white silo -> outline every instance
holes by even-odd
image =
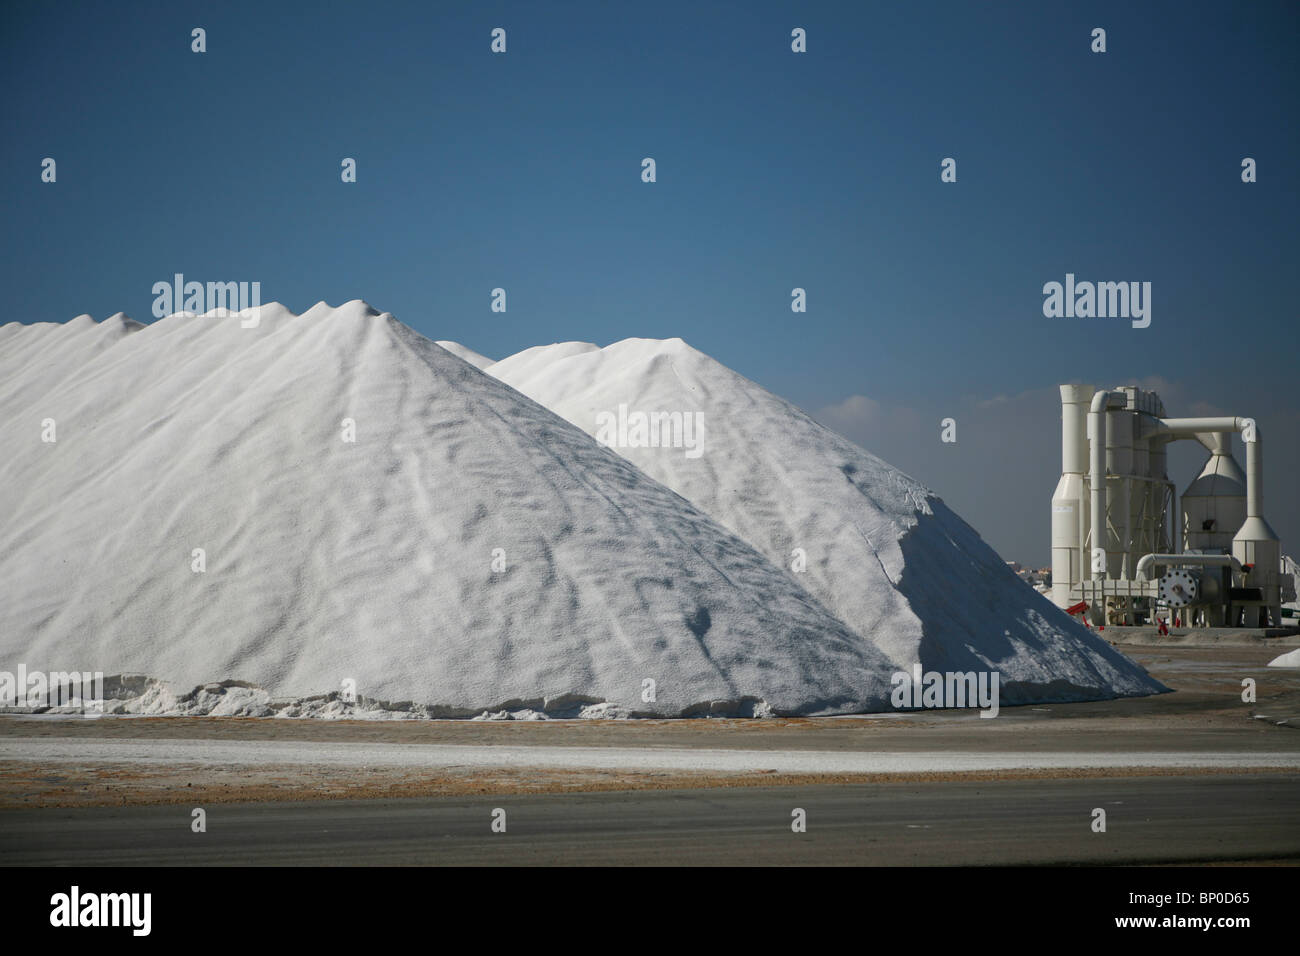
[[[1086,569],[1082,545],[1083,534],[1088,525],[1088,497],[1084,482],[1088,462],[1087,412],[1096,387],[1086,385],[1061,385],[1060,390],[1062,406],[1062,473],[1052,500],[1052,599],[1059,607],[1070,605],[1071,584],[1083,579]]]
[[[1245,521],[1247,512],[1246,477],[1231,453],[1229,432],[1200,433],[1197,437],[1211,452],[1200,473],[1182,493],[1180,506],[1183,550],[1193,552],[1231,554],[1233,538]]]

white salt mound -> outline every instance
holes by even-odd
[[[630,447],[640,439],[630,428],[620,454],[753,545],[852,628],[872,641],[902,670],[919,661],[927,671],[999,671],[1004,704],[1146,695],[1166,690],[1145,671],[1020,581],[979,535],[924,486],[820,424],[800,410],[679,340],[629,339],[601,348],[585,342],[530,348],[488,367],[490,373],[597,437],[623,404],[627,413],[680,412],[703,420],[703,438],[696,453],[660,438],[658,447]],[[806,557],[806,571],[793,572],[798,548]]]
[[[479,369],[485,369],[490,365],[494,364],[495,360],[488,358],[473,350],[454,342],[442,340],[438,340],[435,344],[453,353],[458,357]]]
[[[5,506],[0,512],[0,667],[124,674],[114,693],[128,712],[356,716],[360,711],[470,717],[482,714],[821,714],[888,709],[890,663],[873,643],[852,630],[746,542],[570,424],[393,319],[356,300],[334,309],[322,303],[299,316],[276,304],[229,317],[177,314],[144,327],[123,318],[0,328],[0,480]],[[57,442],[41,441],[46,419],[55,421]],[[358,705],[339,702],[352,681]]]
[[[1272,667],[1287,668],[1296,668],[1300,667],[1300,648],[1299,648],[1283,654],[1270,661],[1268,666]]]

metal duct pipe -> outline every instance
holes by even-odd
[[[1131,546],[1131,504],[1132,476],[1134,472],[1134,415],[1127,412],[1134,401],[1129,389],[1120,389],[1125,404],[1113,414],[1107,414],[1106,456],[1107,475],[1108,521],[1115,533],[1115,549],[1118,553],[1118,560],[1112,569],[1108,556],[1108,572],[1125,579],[1132,571],[1127,559]]]
[[[1189,418],[1163,418],[1159,420],[1171,431],[1175,433],[1173,437],[1184,438],[1195,438],[1197,433],[1241,431],[1245,426],[1246,419],[1238,417],[1223,416],[1219,417]]]
[[[1087,420],[1087,434],[1090,450],[1091,547],[1093,556],[1100,547],[1105,556],[1107,541],[1106,535],[1108,495],[1107,490],[1105,464],[1109,430],[1105,411],[1113,400],[1127,404],[1127,398],[1123,393],[1102,390],[1095,393],[1091,402]],[[1099,575],[1095,570],[1096,561],[1089,555],[1085,555],[1090,578],[1107,578],[1108,561],[1103,556]]]
[[[1244,570],[1237,558],[1229,555],[1152,554],[1146,554],[1138,561],[1135,575],[1138,580],[1142,579],[1153,565],[1188,564],[1211,567],[1229,566],[1236,572],[1240,573]]]
[[[1156,523],[1156,532],[1153,538],[1153,547],[1157,549],[1173,548],[1173,534],[1170,530],[1170,518],[1168,505],[1166,501],[1167,463],[1168,442],[1153,435],[1151,429],[1151,419],[1147,419],[1144,430],[1150,451],[1150,475],[1153,479],[1149,487],[1151,513]]]
[[[1262,438],[1257,427],[1254,434],[1254,440],[1245,442],[1246,450],[1247,494],[1247,518],[1262,518]]]
[[[1252,441],[1246,441],[1247,518],[1262,518],[1262,436],[1252,420],[1240,417],[1210,417],[1206,418],[1189,418],[1161,419],[1160,423],[1170,438],[1195,438],[1213,454],[1220,449],[1219,441],[1208,438],[1207,433],[1240,432],[1246,430],[1248,421],[1252,424],[1254,432]],[[1222,449],[1226,451],[1226,442]]]
[[[1062,404],[1062,474],[1084,474],[1087,464],[1088,448],[1086,434],[1086,405],[1095,392],[1090,386],[1059,386]]]

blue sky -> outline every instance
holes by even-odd
[[[150,319],[153,284],[180,272],[192,279],[261,281],[263,297],[297,310],[361,297],[431,337],[454,339],[494,358],[550,341],[679,336],[835,425],[936,490],[1007,557],[1046,563],[1049,501],[1059,464],[1055,384],[1159,382],[1171,415],[1216,412],[1256,416],[1268,441],[1266,511],[1289,552],[1300,550],[1300,518],[1294,496],[1300,409],[1295,382],[1300,65],[1296,3],[526,3],[306,3],[6,4],[0,12],[3,248],[0,270],[12,320],[65,321],[83,312]],[[1070,272],[1082,279],[1152,282],[1152,326],[1135,330],[1123,319],[1045,319],[1041,286]],[[938,419],[958,419],[958,444],[940,447]],[[490,30],[507,29],[508,53],[490,53]],[[790,289],[807,289],[808,313],[790,312]],[[507,289],[508,312],[488,311],[493,287]],[[940,183],[942,158],[957,159],[957,183]],[[1257,159],[1258,183],[1241,183],[1240,161]],[[207,29],[207,53],[190,52],[190,30]],[[790,30],[807,30],[808,53],[791,53]],[[342,158],[357,159],[358,182],[340,182]],[[1091,53],[1091,29],[1107,29],[1107,53]],[[58,182],[40,182],[40,161],[56,158]],[[658,182],[640,182],[644,156],[656,158]]]

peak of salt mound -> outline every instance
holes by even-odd
[[[574,427],[401,324],[358,301],[244,328],[238,316],[167,317],[111,342],[89,342],[81,330],[21,328],[0,339],[0,478],[11,506],[0,513],[0,576],[7,584],[0,610],[0,655],[32,668],[144,675],[169,682],[176,694],[150,691],[151,708],[189,712],[212,695],[177,697],[202,684],[255,685],[262,701],[329,695],[353,687],[362,698],[425,713],[461,716],[521,707],[560,713],[603,701],[624,713],[829,713],[888,709],[889,661],[753,548]],[[58,442],[42,443],[40,421],[57,419]]]
[[[353,299],[347,301],[337,308],[336,312],[345,317],[368,318],[378,318],[392,315],[390,313],[384,312],[374,307],[364,300],[360,299]]]
[[[436,344],[479,369],[485,369],[496,361],[455,342],[447,340],[437,340]]]
[[[873,642],[902,670],[919,661],[926,671],[998,670],[1007,704],[1150,694],[1165,689],[1139,667],[1018,580],[980,536],[925,487],[817,422],[802,411],[679,340],[627,339],[599,349],[571,342],[526,350],[490,366],[491,373],[595,436],[616,410],[697,414],[703,438],[699,453],[691,456],[669,442],[615,450],[766,554],[842,620]]]
[[[106,318],[101,324],[110,328],[121,330],[136,331],[144,327],[143,323],[138,322],[132,319],[124,312],[119,311]]]
[[[119,311],[108,316],[102,320],[95,319],[92,315],[84,313],[65,323],[37,323],[37,325],[49,327],[55,329],[64,330],[64,334],[94,329],[100,330],[104,333],[123,333],[140,329],[144,325],[132,319],[123,312]],[[8,323],[16,326],[20,323]]]
[[[321,300],[302,313],[296,313],[278,301],[271,301],[240,310],[215,308],[202,313],[179,310],[157,320],[153,324],[171,320],[180,321],[188,319],[222,319],[233,315],[245,318],[256,316],[260,321],[273,322],[284,320],[313,319],[331,316],[344,320],[391,318],[391,313],[382,312],[362,299],[353,299],[335,307]]]
[[[575,341],[532,347],[510,356],[509,360],[514,368],[524,368],[536,363],[540,366],[548,364],[556,359],[578,354],[600,351],[600,347],[592,343],[580,342]]]

